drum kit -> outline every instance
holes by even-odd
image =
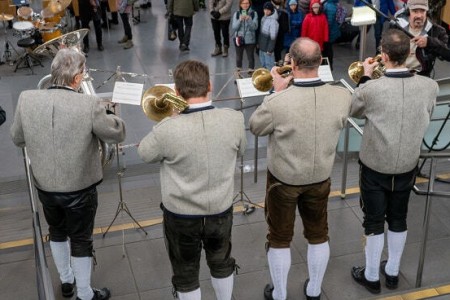
[[[12,26],[14,30],[13,35],[20,40],[16,43],[20,47],[25,47],[25,53],[15,61],[17,63],[16,68],[20,66],[18,62],[25,62],[27,66],[33,71],[31,67],[30,57],[35,60],[38,56],[45,56],[54,57],[61,47],[79,47],[79,43],[89,31],[88,29],[82,29],[70,32],[64,34],[63,31],[66,27],[64,17],[66,13],[66,9],[70,4],[72,0],[53,0],[47,1],[43,0],[43,4],[44,8],[39,13],[35,13],[31,7],[27,6],[22,6],[17,9],[17,17]],[[11,47],[17,53],[14,47],[7,38],[5,22],[11,22],[14,18],[13,14],[8,14],[0,12],[0,20],[3,24],[5,29],[5,38],[4,61],[13,64],[11,57]],[[30,39],[33,43],[20,43],[20,41],[25,41]]]

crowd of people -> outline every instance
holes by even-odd
[[[283,10],[280,0],[262,4],[263,16],[258,26],[258,8],[248,0],[240,0],[238,13],[227,14],[229,0],[209,0],[215,37],[214,56],[227,56],[228,46],[226,39],[229,25],[241,35],[236,35],[237,67],[242,68],[243,51],[247,54],[250,70],[255,66],[252,58],[257,44],[262,65],[272,70],[273,90],[251,116],[249,122],[250,131],[257,136],[269,136],[266,194],[264,212],[268,228],[266,248],[271,282],[261,289],[265,299],[285,300],[291,260],[291,246],[297,209],[303,224],[303,234],[308,243],[307,254],[308,279],[304,282],[303,293],[308,300],[320,299],[322,284],[330,256],[327,211],[331,182],[330,177],[340,133],[349,116],[366,120],[359,158],[360,170],[361,209],[364,215],[365,265],[351,268],[351,277],[373,294],[381,293],[380,274],[384,276],[387,289],[398,288],[400,264],[407,235],[407,216],[410,193],[415,180],[422,139],[428,126],[438,93],[437,83],[429,78],[436,57],[450,60],[447,36],[442,34],[441,27],[427,20],[428,0],[409,0],[408,6],[399,14],[400,28],[383,31],[379,51],[386,70],[384,77],[372,79],[373,72],[380,62],[367,58],[364,62],[364,73],[352,95],[347,89],[327,84],[320,79],[318,70],[332,34],[324,10],[333,0],[323,5],[317,0],[310,1],[311,12],[297,14],[295,1],[288,1],[289,12]],[[237,157],[242,156],[247,146],[243,113],[227,108],[216,108],[208,96],[212,88],[208,66],[196,60],[186,60],[177,65],[174,71],[175,94],[187,102],[188,108],[163,119],[139,142],[138,153],[145,163],[160,163],[163,224],[167,250],[173,273],[172,282],[175,294],[181,300],[201,300],[199,273],[201,253],[204,248],[214,290],[217,300],[232,299],[236,261],[232,256],[233,206],[234,179]],[[93,231],[97,205],[97,186],[103,179],[98,142],[119,143],[125,139],[125,123],[99,103],[96,97],[77,93],[84,77],[86,57],[73,49],[61,49],[51,63],[52,86],[46,90],[23,91],[20,95],[10,131],[13,142],[19,147],[27,147],[37,190],[49,228],[50,248],[60,278],[62,295],[71,298],[76,291],[78,300],[109,299],[111,294],[108,288],[97,289],[90,286],[93,255]],[[180,0],[168,0],[168,10],[185,30],[180,37],[180,51],[189,50],[189,39],[196,0],[186,16],[179,13]],[[281,48],[277,48],[279,23],[278,18],[282,13],[303,38],[284,33]],[[284,78],[275,67],[275,52],[288,48],[288,53],[282,61],[292,66],[292,73]],[[385,221],[388,225],[387,235],[388,259],[381,262],[381,254],[384,247]],[[0,125],[5,119],[5,112],[0,107]],[[239,45],[238,36],[252,42]],[[124,38],[131,42],[132,35],[128,32]]]

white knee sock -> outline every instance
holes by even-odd
[[[76,280],[77,288],[77,297],[83,300],[91,300],[94,295],[90,284],[91,278],[91,273],[92,257],[72,257],[72,266]]]
[[[308,244],[307,258],[307,262],[309,275],[310,280],[307,287],[307,295],[315,297],[320,295],[321,291],[321,287],[324,275],[326,270],[330,255],[329,242],[324,242],[326,243],[311,245],[313,244]]]
[[[287,279],[289,271],[291,264],[291,255],[290,248],[270,248],[267,254],[269,266],[272,282],[274,286],[274,289],[272,293],[273,300],[285,300],[287,297]]]
[[[372,235],[366,236],[365,257],[366,255],[365,278],[369,281],[379,281],[379,269],[382,251],[384,246],[384,234],[379,234],[377,235]]]
[[[401,259],[405,244],[406,243],[407,231],[399,232],[393,232],[388,230],[387,236],[388,246],[388,261],[385,270],[388,275],[394,276],[398,276],[400,264]]]
[[[201,300],[201,291],[199,287],[198,289],[197,289],[193,291],[184,293],[180,292],[177,292],[179,300]]]
[[[215,292],[216,298],[218,300],[231,300],[232,296],[234,277],[232,273],[231,275],[225,278],[217,278],[211,277],[211,282]]]
[[[50,241],[50,246],[52,253],[53,259],[60,276],[61,283],[74,283],[74,275],[70,263],[70,246],[69,241],[61,242],[56,242]]]

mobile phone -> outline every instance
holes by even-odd
[[[242,10],[241,13],[242,16],[247,16],[247,11],[246,10]]]

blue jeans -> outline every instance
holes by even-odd
[[[270,71],[275,64],[275,60],[273,51],[272,53],[263,52],[261,49],[259,52],[259,54],[260,62],[262,67],[267,69]]]
[[[405,173],[399,174],[385,174],[374,171],[360,162],[360,191],[361,189],[360,203],[364,216],[363,226],[365,229],[365,235],[378,234],[384,233],[384,222],[387,221],[389,230],[393,232],[402,232],[407,230],[407,221],[406,223],[408,209],[409,197],[414,184],[417,173],[417,168]]]

